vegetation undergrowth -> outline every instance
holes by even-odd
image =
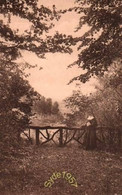
[[[99,150],[92,151],[88,151],[84,150],[76,144],[72,144],[62,148],[53,145],[38,146],[25,144],[21,147],[18,147],[17,151],[13,151],[13,155],[11,152],[10,156],[4,156],[4,159],[0,159],[2,163],[1,162],[0,179],[0,194],[10,195],[13,194],[17,195],[21,194],[26,195],[26,194],[31,195],[47,195],[60,194],[64,195],[71,194],[83,195],[81,194],[91,194],[95,195],[100,194],[100,195],[109,194],[121,194],[121,183],[120,179],[121,163],[121,158],[120,153],[112,153],[105,151],[97,151]],[[44,187],[44,182],[48,181],[52,174],[56,172],[61,172],[65,171],[72,174],[72,176],[77,180],[78,187],[74,187],[69,184],[66,180],[62,178],[55,180],[51,188]]]

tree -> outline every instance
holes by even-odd
[[[65,122],[69,125],[73,126],[75,125],[77,126],[84,125],[88,116],[88,115],[92,115],[96,118],[98,126],[103,127],[107,127],[97,132],[98,136],[99,137],[103,139],[104,139],[103,143],[106,144],[111,147],[120,147],[121,145],[121,127],[122,125],[121,120],[122,100],[122,96],[121,87],[122,89],[121,78],[122,72],[120,63],[115,63],[110,67],[108,71],[102,78],[100,77],[98,78],[98,82],[96,85],[96,92],[93,93],[88,96],[86,96],[82,95],[80,91],[74,91],[71,97],[68,97],[65,101],[67,107],[70,108],[71,112],[67,114]]]
[[[15,60],[22,55],[22,51],[24,50],[35,53],[39,57],[44,57],[44,54],[48,52],[52,52],[61,51],[68,52],[72,51],[66,46],[63,46],[61,41],[63,36],[57,33],[55,35],[52,39],[48,36],[44,39],[44,33],[47,33],[49,29],[53,27],[53,20],[58,20],[59,18],[54,5],[51,10],[47,8],[42,5],[40,5],[39,1],[35,0],[14,0],[16,1],[10,0],[2,0],[0,3],[0,18],[1,16],[0,25],[0,56],[1,60],[0,67],[0,75],[1,79],[0,83],[1,101],[0,99],[1,130],[2,134],[6,128],[11,134],[14,129],[18,130],[22,124],[24,124],[25,128],[28,124],[31,111],[32,100],[34,91],[25,79],[25,75],[23,71],[26,67],[27,68],[33,67],[26,63],[20,66]],[[18,19],[26,20],[28,24],[30,24],[29,28],[23,33],[19,32],[19,27],[15,31],[12,24],[13,24],[14,19]],[[20,98],[25,98],[25,102],[20,102]],[[22,123],[21,119],[25,119]],[[17,121],[14,123],[12,122]]]
[[[59,113],[59,106],[58,102],[54,102],[54,104],[52,106],[52,114],[54,114],[54,115]]]
[[[45,104],[45,114],[49,114],[49,116],[52,112],[52,99],[51,98],[47,98]]]
[[[68,11],[73,11],[73,10],[80,15],[79,25],[77,29],[78,30],[82,28],[86,25],[89,27],[89,31],[85,32],[83,36],[74,38],[74,42],[80,42],[80,45],[78,47],[79,53],[77,61],[72,64],[71,66],[76,65],[80,68],[82,68],[85,72],[84,74],[80,74],[79,76],[72,79],[72,81],[77,80],[79,80],[84,83],[85,82],[90,79],[91,76],[94,76],[103,75],[105,71],[107,71],[109,66],[113,63],[112,62],[120,58],[121,58],[122,47],[121,42],[121,20],[122,22],[121,13],[121,1],[119,0],[100,0],[102,1],[94,0],[76,0],[78,6],[69,9]],[[64,13],[68,10],[64,10],[63,13]]]
[[[33,104],[33,111],[36,113],[44,115],[46,114],[47,115],[52,115],[50,114],[54,115],[59,114],[59,106],[58,102],[55,102],[53,103],[51,98],[47,98],[47,99],[43,96],[40,95],[39,99],[38,100],[36,99]]]
[[[55,35],[52,39],[48,35],[44,40],[43,36],[45,32],[46,33],[54,26],[52,22],[53,20],[57,20],[60,18],[59,17],[56,11],[55,6],[53,6],[52,10],[49,9],[40,4],[39,1],[33,0],[14,0],[16,1],[8,0],[2,0],[0,3],[0,13],[2,17],[1,16],[0,25],[0,38],[1,36],[0,45],[0,52],[5,55],[7,59],[12,60],[21,55],[21,50],[26,50],[34,53],[39,57],[44,57],[44,54],[50,52],[64,51],[65,52],[71,52],[71,49],[64,45],[62,45],[63,41],[61,40],[63,39],[63,35],[56,33]],[[23,34],[19,32],[19,28],[13,31],[12,24],[14,18],[22,19],[27,21],[30,25],[30,27]]]
[[[84,95],[78,90],[75,91],[74,90],[72,96],[69,97],[65,99],[65,103],[66,107],[70,109],[70,114],[69,112],[66,116],[66,124],[68,121],[68,125],[73,125],[80,126],[85,124],[86,122],[86,120],[89,114],[94,114],[93,110],[91,105],[92,101],[88,96]]]
[[[122,87],[121,80],[122,75],[121,64],[120,62],[115,62],[117,63],[112,64],[108,71],[104,76],[103,78],[99,78],[98,81],[98,83],[100,84],[96,85],[97,92],[95,96],[99,107],[97,108],[100,109],[101,109],[101,115],[105,116],[104,117],[102,123],[104,120],[104,124],[106,124],[110,126],[121,126],[121,120],[122,98],[122,93],[121,91]]]
[[[28,81],[24,80],[17,70],[11,67],[11,72],[10,70],[6,64],[2,62],[1,64],[0,62],[0,141],[1,153],[6,151],[6,155],[10,155],[12,150],[13,150],[13,147],[17,146],[18,140],[19,137],[20,139],[20,133],[25,129],[26,129],[29,124],[30,116],[32,115],[31,108],[34,97],[36,94],[33,89],[29,84]]]

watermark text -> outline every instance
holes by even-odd
[[[62,178],[66,180],[71,186],[78,187],[77,181],[76,181],[75,177],[73,177],[71,173],[64,171],[62,172],[54,172],[50,178],[46,181],[45,180],[44,185],[46,188],[50,188],[55,182],[55,180]]]

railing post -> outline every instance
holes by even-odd
[[[59,146],[62,147],[63,145],[63,129],[61,128],[59,129],[60,133],[59,142]]]
[[[36,131],[36,145],[39,145],[39,129],[34,130]]]

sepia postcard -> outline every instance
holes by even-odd
[[[121,10],[121,0],[4,0],[0,0],[0,195],[122,195],[121,178],[121,159],[122,115],[122,65],[121,23],[122,19]]]

